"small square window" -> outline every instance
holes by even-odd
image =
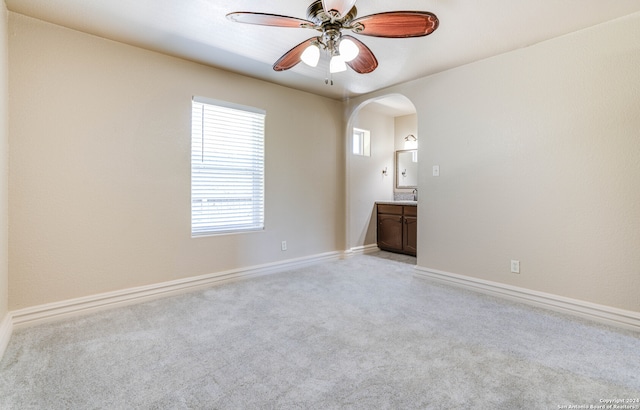
[[[365,156],[370,156],[370,131],[362,129],[354,128],[353,131],[353,144],[352,151],[354,155]]]

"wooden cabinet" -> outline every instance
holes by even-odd
[[[377,243],[379,248],[386,250],[397,252],[402,252],[403,248],[403,206],[387,205],[377,204]]]
[[[380,249],[395,252],[416,255],[417,241],[417,207],[410,205],[401,205],[377,204],[377,244]]]
[[[410,254],[416,255],[417,247],[417,206],[403,206],[404,213],[403,218],[404,225],[403,226],[403,250]]]

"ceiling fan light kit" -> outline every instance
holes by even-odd
[[[339,46],[339,52],[341,57],[347,62],[351,61],[357,57],[359,53],[359,49],[353,41],[347,38],[345,38],[340,41]]]
[[[312,67],[316,67],[319,61],[320,57],[320,50],[317,45],[311,43],[304,51],[301,56],[302,62]]]
[[[337,55],[338,56],[333,56],[330,61],[330,72],[331,74],[336,73],[343,72],[347,70],[346,62],[344,60],[341,56]]]
[[[312,67],[317,67],[322,51],[326,51],[329,61],[329,70],[330,74],[346,71],[347,65],[356,72],[362,74],[373,72],[378,67],[378,61],[369,48],[354,36],[342,34],[342,30],[351,30],[354,34],[387,38],[405,38],[427,36],[437,29],[439,22],[435,14],[424,11],[396,11],[379,13],[357,18],[356,0],[315,0],[307,9],[307,20],[303,19],[266,13],[246,12],[237,12],[226,14],[230,20],[241,23],[290,28],[308,28],[318,31],[320,35],[308,39],[294,47],[278,59],[273,66],[274,71],[283,71],[292,68],[301,61]]]

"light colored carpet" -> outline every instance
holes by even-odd
[[[413,266],[383,252],[234,283],[169,298],[16,331],[0,365],[0,409],[122,409],[126,408],[281,409],[452,409],[556,409],[563,405],[600,405],[602,400],[640,398],[640,335],[442,285],[413,277]]]

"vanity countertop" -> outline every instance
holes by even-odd
[[[407,200],[401,200],[393,201],[395,200],[390,200],[388,201],[376,201],[376,204],[391,205],[400,205],[417,206],[417,201]]]

